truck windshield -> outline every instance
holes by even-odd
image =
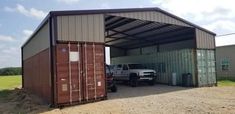
[[[127,64],[129,65],[129,69],[144,69],[145,67],[143,65],[139,64]]]

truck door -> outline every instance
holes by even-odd
[[[116,65],[113,72],[114,74],[114,78],[118,80],[120,80],[122,75],[122,66],[123,65],[120,64]]]
[[[125,80],[129,80],[129,72],[128,65],[124,64],[122,68],[122,73],[121,71],[122,75],[122,79]]]

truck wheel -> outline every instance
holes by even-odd
[[[147,83],[152,86],[155,85],[155,80],[152,80]]]
[[[111,87],[111,92],[117,92],[117,87],[115,85]]]
[[[131,74],[130,79],[130,86],[134,87],[138,86],[138,79],[136,75],[135,74]]]

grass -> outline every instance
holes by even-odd
[[[15,76],[0,76],[0,101],[6,100],[4,99],[12,92],[12,88],[13,89],[20,86],[21,84],[21,76],[17,75],[13,75]]]
[[[0,91],[3,90],[9,89],[13,89],[20,86],[21,84],[21,76],[17,75],[13,76],[0,76]]]
[[[235,80],[219,80],[218,82],[218,86],[234,86],[235,88]]]

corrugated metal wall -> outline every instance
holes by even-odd
[[[147,66],[147,68],[155,69],[158,73],[159,74],[156,82],[168,84],[170,82],[172,73],[176,73],[177,75],[177,84],[180,85],[182,84],[182,74],[185,73],[191,73],[193,77],[193,85],[196,85],[195,70],[195,51],[192,49],[183,49],[181,50],[170,51],[141,55],[123,56],[121,57],[111,58],[111,64],[128,63],[138,63],[143,64]]]
[[[159,47],[156,45],[154,46],[144,47],[140,49],[141,48],[127,50],[127,55],[140,55],[140,53],[145,54],[157,53],[155,52],[159,51],[160,52],[169,51],[183,49],[191,49],[195,47],[195,43],[194,40],[185,40],[187,41],[183,41],[171,43],[167,44],[159,45]],[[156,49],[158,48],[160,49],[158,50]],[[111,53],[112,55],[112,52]]]
[[[110,15],[124,17],[132,18],[137,19],[143,20],[152,21],[163,23],[177,25],[191,27],[191,25],[189,25],[179,20],[164,14],[160,12],[154,11],[147,11],[143,12],[138,12],[122,13],[111,13],[107,15]]]
[[[23,75],[24,80],[23,85],[24,83],[24,89],[25,89],[43,98],[47,103],[51,103],[51,78],[50,63],[49,48],[45,50],[40,52],[35,55],[24,60],[23,65],[24,74]]]
[[[233,46],[227,46],[217,47],[216,50],[216,67],[217,75],[219,79],[235,79],[235,55],[234,51],[235,49],[235,45],[231,45]],[[228,66],[229,64],[228,70],[222,70],[222,61],[223,61],[226,60],[228,61]]]
[[[49,22],[47,22],[35,36],[29,41],[27,45],[24,46],[23,51],[23,60],[25,60],[30,57],[31,57],[40,52],[48,48],[49,48],[50,44],[49,26]]]
[[[206,86],[214,85],[216,84],[216,80],[215,63],[215,54],[214,50],[197,50],[197,61],[198,77],[198,82],[199,86]]]
[[[105,40],[104,33],[104,15],[102,14],[96,14],[92,15],[84,15],[66,16],[58,16],[57,18],[58,34],[58,40],[61,41],[75,41],[94,42],[102,42],[102,44]]]
[[[215,36],[213,36],[213,35],[201,30],[197,29],[196,30],[196,38],[197,48],[202,49],[215,49]]]

